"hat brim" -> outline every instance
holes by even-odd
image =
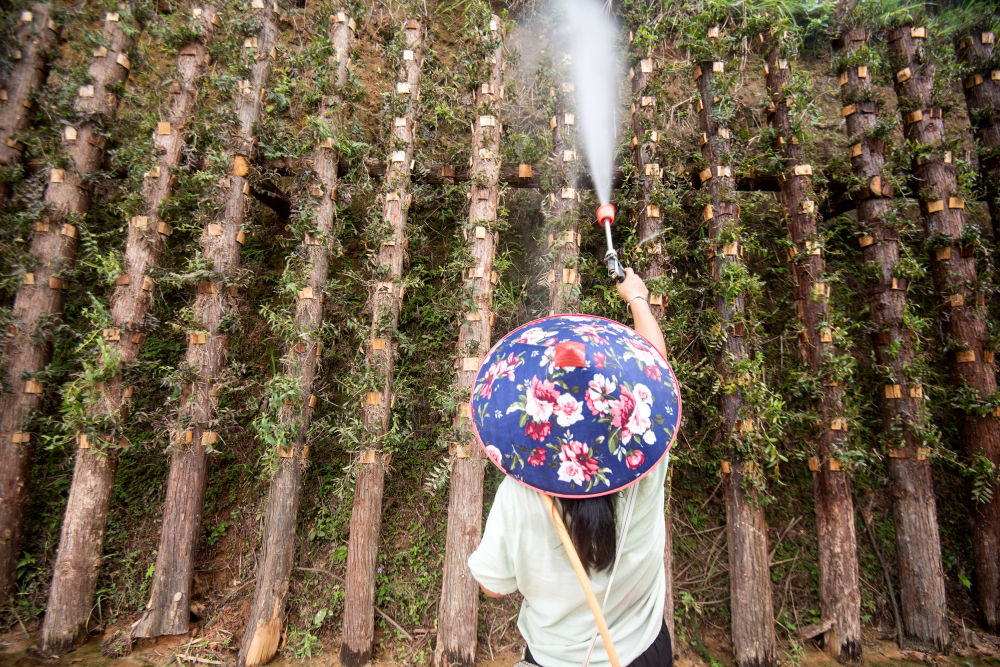
[[[492,346],[477,373],[469,403],[474,433],[484,453],[505,475],[530,488],[552,496],[570,498],[595,497],[615,493],[641,480],[668,456],[682,421],[682,404],[678,381],[668,361],[648,340],[630,328],[609,318],[587,315],[560,315],[538,318],[511,331]],[[587,341],[586,364],[581,368],[552,368],[554,340],[568,331],[590,331],[582,338]],[[560,395],[560,384],[567,403],[578,411],[566,418],[535,423],[540,409],[561,408],[552,397]],[[588,378],[599,378],[619,394],[614,399],[610,392],[593,402],[579,398]],[[646,426],[646,431],[629,433],[622,404],[631,405],[632,428],[637,418]],[[541,357],[541,365],[548,363],[549,373],[538,380],[538,371],[532,372],[525,360]],[[541,344],[525,332],[554,334]],[[503,359],[520,359],[514,367],[502,366]],[[539,403],[535,395],[525,398],[532,391],[552,404]],[[559,342],[577,344],[572,333]],[[645,377],[632,367],[632,361],[645,371]],[[610,375],[613,363],[622,375]],[[647,402],[645,408],[636,407],[643,397]],[[640,364],[634,355],[640,355],[647,365]],[[491,382],[488,395],[484,388],[487,380]],[[585,420],[579,413],[590,408]],[[639,409],[646,409],[645,417],[638,415]],[[496,379],[498,363],[502,379]],[[662,412],[649,412],[657,405]],[[585,470],[575,464],[583,460]],[[580,482],[567,484],[567,478]]]

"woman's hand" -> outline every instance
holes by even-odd
[[[617,284],[617,289],[621,297],[628,303],[631,309],[633,300],[644,300],[648,306],[648,301],[649,291],[641,278],[630,268],[625,268],[625,279],[621,282]]]
[[[617,287],[619,294],[628,304],[634,320],[634,329],[648,340],[666,358],[666,352],[665,342],[658,323],[652,313],[648,304],[649,291],[641,278],[630,268],[625,268],[626,277]]]

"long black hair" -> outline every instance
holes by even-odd
[[[614,561],[616,546],[616,525],[615,502],[618,494],[610,494],[593,498],[568,499],[563,498],[559,501],[562,518],[583,565],[590,572],[602,571],[611,567]]]

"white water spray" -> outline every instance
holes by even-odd
[[[609,203],[613,181],[615,148],[617,144],[619,92],[622,71],[617,50],[618,34],[616,25],[597,0],[555,0],[565,21],[561,36],[570,55],[575,89],[576,113],[580,128],[580,135],[596,192],[601,203]]]

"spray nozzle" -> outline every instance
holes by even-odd
[[[599,207],[596,214],[598,221],[602,225],[606,223],[611,224],[613,223],[616,212],[615,207],[609,203],[608,204],[604,204]]]
[[[621,266],[615,249],[614,248],[611,233],[611,224],[613,223],[615,215],[615,209],[613,205],[609,204],[602,204],[597,211],[597,219],[604,229],[607,246],[607,251],[605,255],[604,260],[607,266],[609,276],[618,282],[622,282],[625,278],[625,274],[624,270]]]

